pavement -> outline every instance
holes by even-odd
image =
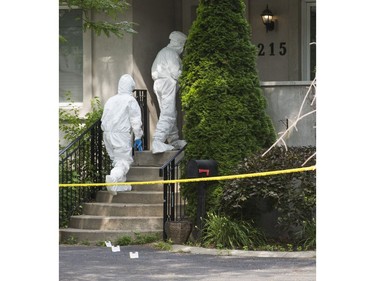
[[[59,281],[105,281],[109,280],[113,281],[128,280],[134,281],[173,280],[192,280],[215,281],[223,280],[228,281],[234,280],[239,281],[249,280],[254,281],[316,281],[316,251],[298,252],[279,252],[257,251],[224,250],[210,249],[180,245],[173,245],[172,251],[164,251],[156,249],[149,245],[141,245],[121,246],[119,252],[113,252],[111,248],[107,247],[75,245],[59,245]]]

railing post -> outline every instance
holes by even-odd
[[[98,124],[98,132],[97,130],[98,136],[98,161],[99,181],[102,182],[103,182],[105,177],[104,178],[103,171],[104,166],[103,155],[103,144],[102,146],[103,140],[103,133],[101,129],[101,120]]]
[[[164,183],[163,186],[163,240],[165,241],[167,239],[166,226],[166,222],[169,220],[174,221],[179,218],[177,218],[176,208],[179,208],[176,205],[176,183],[170,183],[168,184]],[[160,168],[159,172],[159,176],[164,178],[162,180],[172,180],[176,179],[176,172],[178,169],[179,162],[176,162],[176,158],[182,153],[185,148],[184,147],[178,151],[174,156],[174,157],[167,162]]]
[[[136,94],[136,98],[140,106],[142,115],[143,131],[144,131],[143,140],[143,148],[144,150],[148,150],[148,138],[149,134],[148,115],[147,96],[147,90],[141,90],[138,89],[134,90]]]
[[[170,214],[171,212],[171,221],[175,221],[175,183],[171,183],[170,185],[171,191],[171,209]],[[175,178],[175,160],[174,158],[170,164],[170,174],[169,179],[174,180]]]
[[[168,206],[168,195],[167,184],[163,184],[163,238],[164,242],[167,238],[167,236],[165,226],[167,221],[168,211],[167,204]],[[159,172],[163,172],[163,179],[166,180],[167,178],[167,170],[168,166]]]

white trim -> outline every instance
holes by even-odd
[[[302,80],[310,80],[310,42],[310,38],[310,11],[311,7],[316,6],[316,0],[302,0],[301,7],[301,72],[301,76]]]
[[[90,29],[89,29],[85,31],[83,29],[83,103],[86,104],[91,104],[92,95],[93,91],[93,86],[92,63],[92,50],[93,42],[92,33]],[[89,10],[88,15],[91,20],[92,17],[92,12],[90,11]]]
[[[69,7],[67,3],[66,3],[64,0],[60,6],[59,4],[59,9],[81,9],[80,7],[73,5]]]
[[[266,87],[283,86],[307,86],[311,85],[311,81],[262,81],[264,82],[260,82],[261,87]]]

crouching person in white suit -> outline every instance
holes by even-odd
[[[133,161],[132,152],[132,132],[134,135],[134,148],[142,152],[142,143],[141,138],[143,135],[141,115],[141,111],[138,103],[132,94],[135,87],[135,83],[133,79],[129,74],[125,74],[120,79],[118,85],[118,93],[110,98],[105,104],[101,120],[102,122],[101,127],[104,133],[104,144],[112,162],[112,169],[109,175],[106,176],[106,183],[125,182],[127,174]],[[117,191],[129,191],[133,188],[129,185],[115,185],[113,186],[107,186],[107,190],[113,195],[117,195]]]

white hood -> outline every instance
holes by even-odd
[[[135,82],[132,77],[128,74],[124,74],[120,79],[118,85],[118,93],[119,95],[126,94],[132,95],[132,93],[135,88]]]
[[[101,119],[102,123],[102,131],[108,132],[127,133],[130,139],[130,132],[132,131],[136,139],[142,138],[143,132],[142,127],[141,112],[140,108],[137,102],[132,93],[135,87],[135,83],[133,79],[130,74],[124,74],[120,79],[118,85],[118,93],[115,95],[109,98],[104,107],[103,114]]]

